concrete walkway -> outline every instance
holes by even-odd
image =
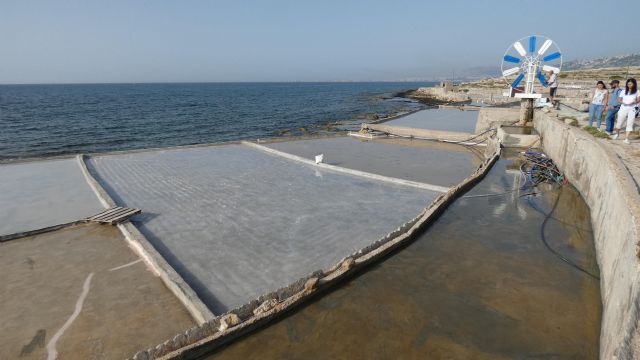
[[[630,139],[631,144],[626,144],[621,140],[601,140],[611,147],[621,160],[633,178],[638,188],[637,190],[640,192],[640,139]]]

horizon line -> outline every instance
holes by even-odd
[[[153,81],[139,82],[135,81],[129,82],[68,82],[50,83],[44,82],[40,83],[36,82],[30,83],[0,83],[0,86],[16,86],[39,85],[135,85],[158,84],[244,84],[265,84],[270,83],[274,84],[297,83],[404,83],[427,82],[438,82],[443,80],[431,79],[433,80],[320,80],[298,81],[294,80],[288,81]]]

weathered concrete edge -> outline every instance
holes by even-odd
[[[315,167],[317,167],[335,172],[348,174],[354,176],[362,177],[379,181],[387,182],[405,186],[445,193],[450,189],[450,188],[441,186],[402,179],[385,176],[361,171],[323,163],[316,164],[315,161],[295,155],[277,150],[269,147],[252,142],[246,141],[241,141],[242,144],[259,150],[268,153],[291,160],[303,163]]]
[[[197,324],[202,324],[216,317],[214,315],[195,293],[195,292],[177,272],[173,269],[139,230],[130,221],[126,221],[117,225],[119,229],[132,249],[145,261],[147,265],[163,282],[185,307]],[[98,197],[105,208],[117,206],[115,202],[89,170],[86,163],[87,155],[79,154],[77,158],[85,178]]]
[[[79,220],[61,224],[59,224],[43,228],[32,230],[24,231],[16,233],[4,235],[0,236],[0,243],[18,239],[42,234],[46,233],[77,225],[84,224],[88,222],[87,220],[83,219],[84,220]]]
[[[362,123],[362,129],[372,130],[394,135],[428,140],[449,141],[464,141],[474,136],[474,134],[462,132],[458,132],[435,130],[398,126],[379,124],[370,124]]]
[[[580,192],[589,206],[593,227],[597,258],[601,273],[601,293],[603,309],[600,337],[600,359],[631,359],[640,358],[640,265],[637,254],[640,237],[640,196],[630,174],[624,164],[606,142],[595,138],[580,129],[565,124],[554,117],[554,113],[546,114],[537,110],[534,115],[534,125],[541,136],[545,152],[550,155],[572,183]]]
[[[382,259],[391,252],[404,246],[414,239],[415,235],[429,225],[459,196],[481,180],[499,157],[500,149],[498,142],[492,142],[492,153],[487,155],[484,162],[467,178],[438,197],[416,217],[383,238],[345,258],[332,267],[324,271],[320,270],[302,278],[290,285],[259,297],[252,301],[217,317],[202,325],[193,327],[154,347],[138,352],[133,356],[132,360],[151,359],[194,359],[214,350],[229,342],[262,326],[300,305],[319,293],[327,290],[366,267]]]
[[[375,120],[369,122],[369,124],[378,124],[401,118],[415,113],[421,111],[430,109],[434,109],[437,107],[433,106],[426,106],[423,108],[417,109],[387,117]]]
[[[478,117],[476,124],[475,133],[480,133],[491,128],[496,128],[501,125],[511,125],[519,122],[520,108],[507,108],[487,107],[479,110]]]

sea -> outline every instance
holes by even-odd
[[[422,103],[396,96],[398,92],[434,84],[430,82],[341,82],[337,83],[200,83],[13,85],[0,85],[0,162],[12,162],[20,159],[150,148],[157,148],[283,136],[304,135],[356,128],[361,122],[422,108]]]

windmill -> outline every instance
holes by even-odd
[[[505,52],[502,59],[501,69],[503,77],[510,83],[511,95],[524,79],[525,82],[524,91],[515,93],[516,98],[530,99],[541,98],[542,94],[534,92],[534,85],[537,79],[542,86],[547,86],[543,72],[552,71],[556,74],[559,74],[562,64],[562,54],[557,44],[545,36],[532,35],[514,42]],[[538,48],[538,44],[543,44],[539,47]]]

